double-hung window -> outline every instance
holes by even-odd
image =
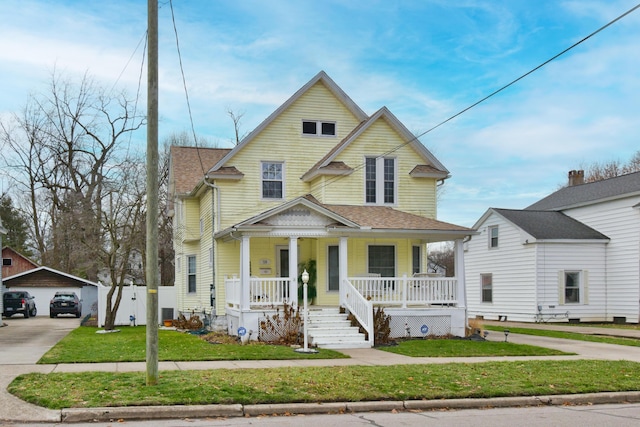
[[[187,287],[188,293],[196,293],[196,255],[191,255],[187,257],[188,270],[187,273]]]
[[[581,303],[580,292],[580,271],[564,271],[564,303]]]
[[[262,199],[283,199],[284,195],[284,163],[280,162],[262,162],[261,167],[262,195]]]
[[[499,238],[499,230],[497,225],[489,227],[489,248],[498,248]]]
[[[483,303],[489,303],[493,301],[493,293],[492,274],[481,274],[482,300]]]
[[[397,173],[396,158],[372,157],[367,157],[365,160],[365,202],[371,204],[396,204],[396,191]]]
[[[395,277],[395,246],[379,245],[370,245],[368,248],[368,272],[372,274],[377,274],[381,277]]]

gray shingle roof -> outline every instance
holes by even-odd
[[[635,194],[640,194],[640,172],[636,172],[604,180],[573,186],[565,187],[555,192],[524,209],[528,210],[560,210],[572,206],[589,204],[593,202]]]
[[[563,240],[567,239],[586,240],[607,240],[608,237],[578,221],[560,212],[554,211],[524,210],[498,209],[494,208],[493,210],[532,236],[537,239],[559,239]]]

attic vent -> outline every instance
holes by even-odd
[[[3,262],[2,265],[5,266],[11,266],[12,264],[12,259],[10,258],[3,258]]]
[[[309,121],[302,121],[302,135],[329,136],[336,136],[336,122]]]

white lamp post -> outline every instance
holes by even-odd
[[[296,349],[297,352],[306,353],[317,353],[317,350],[308,348],[308,336],[307,332],[308,326],[308,303],[307,299],[308,295],[308,288],[309,274],[305,269],[302,274],[301,277],[303,284],[303,301],[304,305],[303,312],[303,321],[304,323],[303,328],[304,340],[304,344],[303,348]]]

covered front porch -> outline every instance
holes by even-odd
[[[295,307],[302,304],[298,292],[302,270],[307,265],[313,265],[311,286],[315,287],[316,300],[311,303],[334,308],[353,316],[366,336],[368,346],[374,346],[374,309],[381,306],[390,317],[397,336],[436,334],[465,335],[466,309],[463,252],[463,238],[474,231],[465,228],[382,207],[320,205],[314,199],[301,198],[239,224],[217,235],[220,250],[232,266],[235,260],[236,270],[224,276],[224,299],[229,333],[235,335],[240,330],[253,332],[252,337],[256,337],[261,318],[282,309],[286,304]],[[455,271],[453,277],[434,277],[425,273],[427,269],[426,247],[429,242],[455,241]]]
[[[300,274],[298,259],[317,256],[317,299],[309,302],[311,311],[317,307],[335,307],[343,313],[353,315],[365,333],[368,347],[375,345],[374,312],[379,306],[391,317],[392,338],[408,336],[449,335],[464,336],[466,325],[466,308],[463,266],[463,239],[456,240],[456,273],[454,277],[433,276],[425,273],[404,273],[400,276],[384,277],[376,273],[366,273],[352,276],[347,272],[367,270],[362,260],[349,263],[363,243],[361,238],[340,237],[336,240],[331,238],[304,238],[307,242],[301,246],[298,237],[289,237],[287,265],[289,269],[285,277],[260,277],[260,269],[226,277],[224,281],[225,303],[229,333],[236,336],[241,327],[255,339],[258,335],[261,319],[280,311],[288,304],[296,308],[304,304],[299,298]],[[266,260],[263,237],[244,236],[240,241],[240,254],[244,253],[245,262],[240,258],[240,265],[252,265],[251,260]],[[318,256],[322,249],[335,246],[338,250],[337,273],[338,287],[331,285],[331,270],[335,267],[328,257]],[[283,250],[277,239],[268,252]],[[276,269],[263,268],[262,273],[277,274],[282,273]],[[412,242],[399,241],[398,246],[412,246]],[[252,240],[260,250],[251,250]],[[427,262],[421,259],[420,265]],[[320,299],[319,306],[314,304]]]

